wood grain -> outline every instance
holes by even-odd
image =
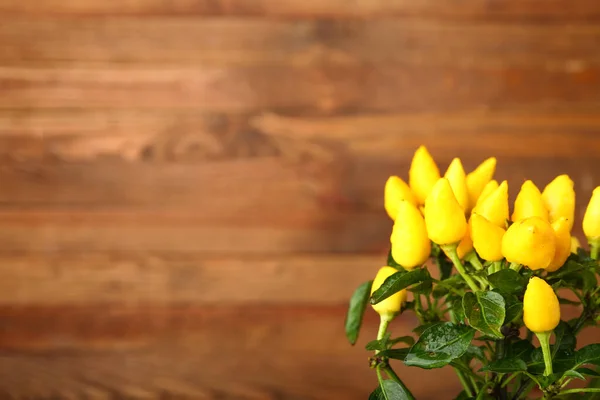
[[[597,65],[575,71],[556,70],[552,71],[531,67],[481,68],[477,67],[426,66],[405,64],[367,65],[279,66],[233,67],[133,67],[113,64],[82,67],[57,66],[19,67],[0,67],[0,86],[5,94],[0,100],[0,109],[58,108],[157,109],[190,109],[219,112],[249,112],[267,109],[294,111],[308,110],[314,113],[329,114],[346,110],[413,112],[470,109],[501,109],[509,107],[519,107],[541,111],[593,108],[600,104],[600,95],[596,88],[600,80]]]
[[[272,65],[299,66],[329,64],[340,66],[364,63],[399,63],[423,65],[474,66],[482,69],[509,66],[526,66],[549,70],[578,72],[599,65],[600,56],[596,50],[600,35],[600,27],[596,24],[543,24],[532,22],[513,24],[490,22],[472,24],[443,20],[385,18],[374,23],[362,20],[339,21],[305,20],[276,21],[260,19],[223,18],[219,19],[139,18],[71,18],[66,20],[50,18],[11,18],[3,22],[0,28],[0,62],[5,65],[39,62],[66,63],[70,67],[87,63],[135,64],[144,66],[192,64],[202,66],[235,66]]]
[[[87,253],[16,253],[0,255],[0,304],[7,306],[58,306],[67,304],[71,306],[85,306],[91,304],[117,304],[134,306],[138,304],[149,303],[165,306],[183,304],[244,304],[255,303],[275,305],[285,303],[312,305],[336,305],[346,303],[354,288],[374,275],[385,259],[385,254],[373,255],[363,254],[341,255],[291,255],[276,257],[254,256],[208,257],[201,254],[159,253]]]
[[[523,19],[584,20],[593,20],[600,16],[600,7],[595,0],[583,0],[575,3],[565,0],[508,0],[496,3],[487,3],[476,0],[442,2],[434,0],[428,0],[416,2],[408,0],[303,0],[288,0],[283,2],[276,0],[176,0],[168,2],[157,0],[137,0],[124,3],[117,0],[87,0],[83,2],[75,0],[64,1],[54,0],[41,0],[33,4],[16,0],[4,0],[0,5],[0,11],[10,15],[67,15],[84,16],[143,15],[218,16],[231,15],[247,17],[254,16],[277,18],[363,18],[386,17],[391,15],[408,17],[421,16],[437,18],[519,20]]]

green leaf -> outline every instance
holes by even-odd
[[[575,370],[569,370],[564,373],[564,376],[566,376],[582,380],[586,380],[585,376],[584,376],[579,372]]]
[[[500,339],[504,337],[500,330],[505,318],[505,305],[504,298],[498,293],[488,291],[479,293],[467,292],[463,298],[463,310],[471,326],[487,336]]]
[[[389,343],[392,347],[395,344],[400,343],[404,343],[409,346],[410,346],[414,345],[415,341],[415,339],[411,336],[402,336],[390,340]]]
[[[411,347],[415,341],[412,336],[403,336],[395,338],[390,340],[390,335],[388,332],[385,337],[379,340],[374,340],[370,342],[365,346],[366,350],[372,351],[379,350],[385,350],[394,345],[401,342],[406,344]]]
[[[425,268],[419,268],[407,272],[403,270],[397,272],[387,278],[383,283],[372,295],[370,300],[371,304],[376,304],[394,294],[411,285],[431,279],[428,270]]]
[[[413,329],[413,332],[419,336],[421,336],[424,331],[433,326],[441,324],[440,322],[429,322],[431,323],[427,323],[420,325]]]
[[[462,303],[462,298],[458,297],[457,297],[451,301],[451,309],[454,314],[454,316],[455,320],[459,322],[464,323],[464,322],[466,318],[463,308]]]
[[[384,357],[383,356],[393,359],[400,360],[404,361],[404,360],[410,349],[408,348],[403,348],[399,349],[389,349],[381,352],[377,355]]]
[[[390,333],[388,331],[381,340],[373,340],[367,343],[365,347],[366,350],[371,351],[380,350],[384,350],[388,348],[388,342],[390,337]]]
[[[529,360],[532,353],[535,349],[531,342],[527,340],[519,340],[506,345],[506,353],[505,358],[516,358],[524,360]]]
[[[441,298],[449,294],[452,288],[459,289],[463,287],[465,283],[460,275],[453,275],[442,281],[438,281],[432,293],[435,298]]]
[[[560,321],[558,326],[554,329],[555,342],[552,346],[552,356],[554,357],[558,351],[562,351],[573,352],[576,347],[577,342],[576,337],[573,333],[572,329],[568,324],[563,321]]]
[[[504,269],[499,271],[488,276],[488,279],[491,284],[502,293],[513,294],[518,295],[524,293],[525,288],[526,284],[525,278],[515,271],[510,269]]]
[[[462,356],[467,350],[476,332],[469,327],[464,325],[456,325],[449,323],[440,323],[430,327],[424,331],[416,343],[410,350],[404,361],[406,365],[429,369],[442,367],[448,364],[453,360]]]
[[[412,286],[406,289],[409,291],[416,294],[424,294],[422,295],[429,296],[432,292],[432,290],[433,284],[431,279],[427,279],[422,282]]]
[[[527,365],[522,359],[516,358],[505,358],[499,360],[493,361],[486,366],[484,366],[480,371],[488,371],[500,373],[508,373],[522,371],[527,371]]]
[[[368,303],[369,296],[371,289],[372,281],[368,281],[359,286],[355,291],[351,297],[345,323],[345,330],[346,336],[350,343],[350,344],[354,345],[357,341],[365,309]]]
[[[505,294],[503,297],[505,301],[505,318],[503,324],[504,325],[508,324],[515,321],[522,315],[523,309],[523,303],[518,300],[517,296]]]
[[[476,358],[480,360],[485,360],[485,355],[483,350],[486,346],[477,346],[470,344],[465,354],[465,356],[469,362],[474,358]]]
[[[392,380],[382,380],[379,387],[374,390],[369,397],[369,400],[408,400],[409,396],[405,392],[403,388],[396,382]]]
[[[582,348],[576,352],[577,358],[577,365],[590,364],[600,366],[600,343],[592,344],[586,346]]]
[[[581,373],[583,375],[598,377],[600,377],[600,373],[596,371],[589,368],[583,367],[577,369],[577,372]]]

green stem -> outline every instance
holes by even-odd
[[[472,251],[464,258],[477,270],[483,270],[483,268],[484,268],[479,259],[474,251]]]
[[[550,347],[550,338],[552,331],[537,333],[535,333],[539,340],[541,345],[545,366],[544,376],[548,376],[553,373],[552,358]]]
[[[472,389],[469,385],[462,371],[455,367],[454,368],[454,369],[458,377],[460,382],[469,398],[474,396],[473,390]]]
[[[598,240],[593,240],[589,241],[590,245],[591,254],[590,255],[592,259],[597,260],[598,260],[600,251],[600,240],[596,239]]]
[[[391,319],[384,315],[383,314],[380,318],[380,322],[379,329],[377,335],[377,340],[382,340],[385,335]]]
[[[384,366],[386,367],[382,367],[390,379],[391,379],[400,385],[404,391],[407,400],[416,400],[410,391],[403,382],[389,365]]]
[[[475,400],[482,400],[486,398],[487,392],[487,388],[493,385],[493,382],[487,382],[480,390]]]
[[[522,266],[521,264],[513,262],[512,261],[509,268],[514,271],[519,272],[521,270]]]
[[[561,396],[569,394],[582,393],[600,393],[600,388],[577,388],[575,389],[570,389],[563,391],[562,392],[557,395]]]
[[[478,292],[480,290],[470,276],[466,272],[458,256],[457,251],[457,247],[456,243],[451,245],[446,245],[442,246],[446,253],[449,257],[453,263],[459,273],[473,292]]]

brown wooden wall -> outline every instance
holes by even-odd
[[[510,178],[512,196],[526,176],[543,186],[556,174],[568,172],[577,182],[578,197],[583,200],[600,181],[600,1],[591,0],[0,0],[0,398],[41,398],[365,399],[376,383],[362,345],[374,335],[376,317],[369,312],[367,329],[356,349],[344,341],[343,322],[348,295],[382,265],[390,224],[382,209],[382,186],[389,174],[406,174],[410,154],[424,142],[444,168],[453,156],[461,156],[469,169],[491,154],[499,157],[499,178]],[[419,399],[449,399],[458,386],[450,371],[401,370]],[[404,316],[393,329],[408,332],[413,321]]]

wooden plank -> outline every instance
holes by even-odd
[[[71,66],[87,62],[100,63],[141,64],[145,66],[191,64],[225,66],[282,64],[288,66],[317,65],[323,63],[351,64],[396,62],[424,65],[459,65],[486,68],[521,65],[551,70],[581,70],[600,63],[600,55],[596,50],[600,35],[600,27],[596,24],[559,24],[517,23],[509,25],[495,22],[468,24],[452,21],[434,21],[418,19],[386,19],[374,21],[314,21],[310,20],[278,21],[259,19],[221,18],[223,19],[132,18],[96,19],[12,18],[0,24],[0,63],[4,65],[21,65],[26,62],[61,62]],[[553,40],[559,31],[561,40]]]
[[[3,350],[0,359],[0,390],[24,397],[70,394],[76,396],[89,391],[98,396],[137,398],[162,398],[166,395],[181,396],[176,398],[243,399],[287,398],[292,399],[365,399],[377,384],[375,374],[367,365],[368,352],[362,347],[367,340],[375,335],[377,323],[374,312],[369,312],[360,344],[353,348],[347,344],[342,329],[345,307],[241,307],[237,308],[193,307],[166,308],[156,307],[113,308],[101,306],[84,308],[55,307],[25,308],[0,308],[0,320],[5,328],[0,333],[0,346]],[[437,398],[447,391],[457,391],[458,382],[450,369],[428,371],[398,365],[400,375],[411,384],[420,399]],[[395,334],[409,334],[409,328],[399,321],[391,325]],[[424,385],[423,377],[444,377],[444,385]]]
[[[416,2],[408,0],[303,0],[289,0],[284,2],[276,0],[200,0],[196,1],[178,0],[167,2],[156,0],[139,0],[123,2],[116,0],[88,0],[84,2],[79,1],[41,0],[33,4],[16,0],[4,0],[0,5],[0,11],[10,15],[92,15],[96,16],[121,15],[176,15],[223,16],[227,15],[244,16],[256,16],[276,18],[366,18],[396,16],[421,16],[441,18],[532,19],[578,20],[592,20],[600,17],[600,7],[595,0],[583,0],[575,3],[564,0],[511,0],[490,4],[475,0],[467,0],[446,2],[434,0],[427,0]]]
[[[353,289],[370,278],[385,261],[385,254],[375,255],[354,254],[350,255],[291,255],[276,257],[206,257],[201,255],[162,253],[116,254],[82,252],[78,253],[40,254],[0,254],[0,304],[15,306],[42,305],[47,306],[62,305],[117,304],[134,305],[144,303],[167,305],[209,303],[214,304],[249,303],[272,304],[284,303],[305,304],[342,304],[347,301]],[[238,249],[230,249],[234,254]]]
[[[409,157],[416,147],[424,142],[438,155],[449,153],[467,156],[463,143],[469,143],[469,151],[505,157],[565,158],[570,157],[592,157],[600,152],[600,117],[595,113],[548,113],[471,111],[450,113],[341,115],[333,117],[286,116],[272,113],[246,114],[207,113],[192,111],[150,111],[89,109],[83,110],[56,110],[41,109],[35,110],[0,110],[0,160],[6,163],[39,161],[92,162],[108,157],[133,162],[179,162],[192,163],[237,158],[260,157],[277,155],[292,161],[302,152],[324,161],[334,153],[331,143],[350,149],[353,153],[386,157]]]
[[[529,111],[595,109],[600,103],[600,93],[596,88],[600,81],[600,66],[591,66],[576,70],[545,70],[535,67],[512,67],[484,68],[476,66],[462,67],[404,64],[387,64],[383,65],[331,63],[318,66],[278,66],[224,67],[203,66],[195,67],[136,67],[119,65],[61,66],[0,67],[0,85],[3,89],[3,95],[0,99],[0,109],[58,109],[62,108],[149,109],[189,109],[218,112],[251,112],[267,109],[293,111],[309,110],[315,113],[329,114],[346,110],[411,112],[424,111],[443,111],[471,109],[490,109],[521,108]]]

